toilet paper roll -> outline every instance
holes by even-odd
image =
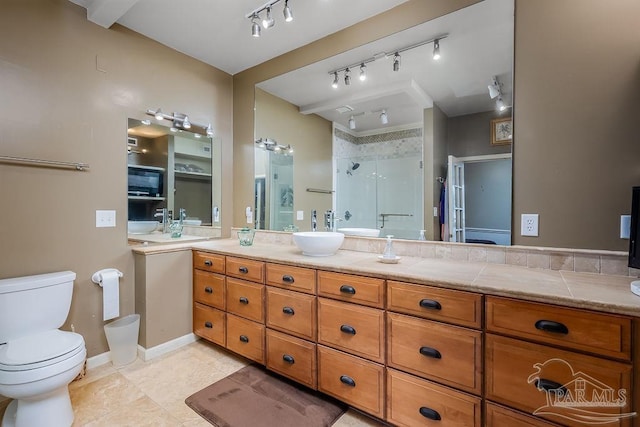
[[[101,279],[100,284],[103,289],[103,320],[107,320],[119,317],[119,278],[121,274],[118,270],[113,269],[100,272]]]

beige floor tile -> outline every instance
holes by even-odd
[[[377,420],[369,417],[359,412],[350,409],[341,417],[334,423],[332,427],[382,427],[389,425]]]
[[[87,427],[125,427],[129,426],[134,427],[142,427],[146,426],[161,427],[181,426],[180,422],[169,414],[162,408],[146,396],[122,406],[106,415],[84,425]]]

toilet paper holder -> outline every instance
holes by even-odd
[[[96,272],[92,275],[91,279],[94,283],[100,285],[102,288],[102,283],[103,279],[102,275],[107,273],[116,272],[119,278],[123,277],[123,273],[118,270],[114,268],[106,268],[108,269],[103,269]]]

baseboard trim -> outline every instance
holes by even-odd
[[[172,340],[150,348],[145,348],[139,345],[138,346],[138,357],[144,361],[148,361],[158,357],[192,343],[200,339],[195,334],[191,333]]]
[[[88,358],[86,362],[86,370],[90,370],[103,365],[111,362],[110,352],[106,352],[101,354]]]

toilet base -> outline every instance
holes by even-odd
[[[67,385],[34,399],[13,400],[6,409],[2,422],[1,427],[27,427],[38,426],[59,427],[70,427],[74,421],[74,416]]]

